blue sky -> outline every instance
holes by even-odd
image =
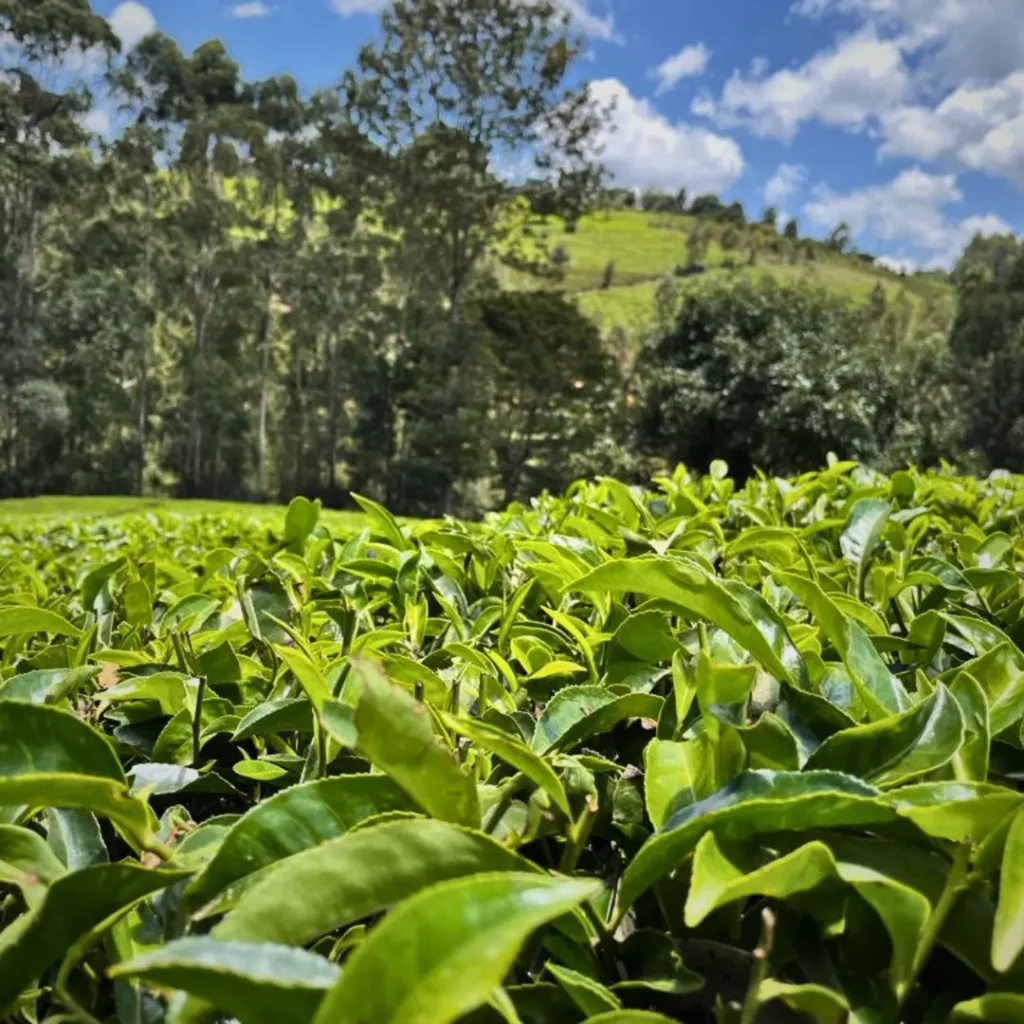
[[[577,73],[593,81],[597,97],[616,103],[611,127],[603,141],[603,159],[621,184],[718,192],[759,214],[767,202],[798,218],[805,233],[823,235],[842,219],[851,224],[859,247],[914,266],[948,266],[975,232],[1024,231],[1024,0],[558,0],[571,14],[588,47]],[[380,0],[134,0],[93,0],[128,44],[155,25],[189,48],[212,36],[222,37],[248,77],[288,71],[310,87],[331,83],[352,60],[361,42],[373,38]]]

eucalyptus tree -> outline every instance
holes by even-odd
[[[525,204],[516,204],[510,175],[501,172],[513,160],[529,159],[543,176],[560,184],[573,216],[579,216],[588,185],[599,176],[593,154],[603,117],[586,86],[571,85],[571,67],[583,50],[564,11],[549,2],[522,3],[517,0],[397,0],[382,13],[379,39],[361,50],[356,69],[343,76],[342,88],[354,122],[378,148],[379,211],[384,228],[396,239],[389,270],[396,281],[406,324],[420,324],[439,296],[448,328],[422,332],[414,343],[431,345],[431,356],[410,356],[438,377],[432,389],[438,405],[418,401],[420,416],[433,426],[457,424],[467,399],[464,365],[472,345],[463,324],[467,295],[487,264],[524,246]],[[445,506],[452,506],[455,466],[475,463],[471,417],[462,435],[427,430],[426,447],[437,437],[435,456],[453,468],[434,475],[433,482]]]
[[[166,133],[167,144],[162,156],[170,188],[161,220],[166,242],[175,253],[169,273],[161,283],[164,303],[183,312],[192,345],[180,354],[187,423],[178,422],[177,461],[183,492],[195,494],[209,489],[206,477],[225,467],[218,455],[217,427],[227,408],[225,391],[237,383],[237,373],[211,357],[211,331],[219,305],[233,279],[237,233],[245,227],[242,207],[232,189],[243,169],[253,139],[267,131],[254,112],[252,91],[220,41],[205,42],[190,55],[184,55],[173,39],[156,33],[141,42],[126,59],[126,73],[135,79],[134,94],[138,104],[138,123],[157,126]]]
[[[93,103],[86,72],[118,48],[118,41],[106,21],[93,13],[87,0],[0,0],[0,475],[5,490],[17,490],[31,475],[30,462],[49,461],[52,451],[43,459],[34,431],[59,432],[68,410],[61,389],[47,378],[39,319],[39,300],[48,282],[47,247],[53,237],[62,235],[69,223],[55,213],[89,177],[89,160],[83,149],[90,135],[81,123]]]

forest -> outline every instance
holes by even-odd
[[[157,32],[128,50],[86,0],[0,0],[0,497],[63,493],[286,500],[300,492],[342,506],[351,491],[370,496],[403,515],[475,515],[591,475],[643,481],[681,460],[700,469],[723,457],[741,478],[755,470],[784,474],[821,466],[830,452],[887,470],[952,462],[966,472],[1024,469],[1024,252],[1014,236],[974,239],[949,277],[957,299],[948,316],[914,318],[877,291],[865,302],[806,281],[715,278],[681,294],[674,282],[699,267],[709,242],[771,246],[827,255],[850,247],[844,224],[824,240],[800,240],[795,220],[778,231],[769,215],[751,227],[741,206],[711,197],[631,192],[607,180],[595,142],[605,115],[580,77],[581,42],[558,7],[505,0],[398,0],[382,14],[379,34],[330,88],[306,93],[291,76],[248,82],[222,43],[211,39],[189,54]],[[582,218],[625,206],[667,218],[684,212],[709,228],[680,241],[682,266],[666,269],[644,330],[604,333],[565,289],[567,246]],[[509,174],[513,154],[534,165],[525,178]]]

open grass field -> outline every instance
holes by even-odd
[[[43,496],[33,498],[0,500],[0,528],[20,522],[56,519],[83,520],[116,519],[153,513],[190,517],[242,517],[279,526],[283,525],[287,509],[281,505],[200,500],[185,500],[128,496],[79,497]],[[324,509],[321,514],[323,522],[335,530],[357,530],[364,521],[361,513]]]
[[[577,295],[583,312],[595,319],[605,333],[616,327],[624,328],[637,340],[652,322],[654,295],[659,281],[687,262],[687,236],[694,230],[707,228],[709,222],[683,215],[652,214],[636,211],[602,212],[582,219],[574,233],[566,233],[560,221],[551,221],[546,238],[550,249],[561,245],[568,255],[563,286],[566,291]],[[742,280],[767,274],[783,282],[809,281],[857,302],[865,302],[880,283],[890,304],[905,295],[916,315],[924,301],[953,303],[953,290],[945,280],[923,275],[903,277],[880,266],[869,264],[854,256],[838,256],[817,248],[814,262],[794,261],[766,250],[761,234],[756,265],[748,266],[750,244],[759,228],[739,229],[740,245],[727,252],[713,239],[702,261],[708,272],[678,279],[681,294],[715,280]],[[602,283],[608,264],[615,264],[611,287],[603,290]],[[735,267],[723,266],[731,260]]]

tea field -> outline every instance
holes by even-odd
[[[985,480],[904,471],[889,477],[836,461],[820,473],[735,484],[721,462],[705,477],[681,470],[642,489],[602,479],[474,523],[403,523],[365,499],[362,516],[329,516],[303,498],[281,511],[236,508],[0,506],[0,1020],[27,1022],[386,1024],[643,1024],[776,1021],[861,1022],[1024,1021],[1024,547],[1024,479],[998,473]]]

